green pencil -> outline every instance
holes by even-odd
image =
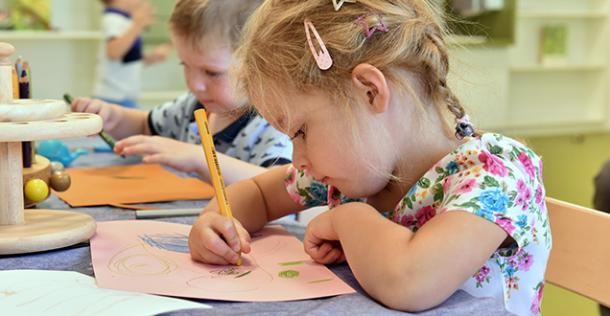
[[[113,150],[114,150],[115,144],[116,142],[114,138],[104,131],[100,131],[99,135],[108,146]]]
[[[99,135],[106,144],[113,150],[114,150],[115,145],[116,141],[113,137],[104,131],[100,131]],[[74,101],[71,95],[67,93],[64,93],[63,96],[64,101],[68,104],[70,104]],[[125,156],[121,154],[121,157],[125,158]]]

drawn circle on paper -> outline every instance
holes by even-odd
[[[113,272],[120,274],[133,276],[142,275],[165,275],[169,274],[177,269],[177,265],[174,263],[162,257],[149,253],[141,246],[136,246],[134,247],[128,248],[112,257],[108,265],[108,269]]]
[[[129,275],[163,275],[171,273],[177,267],[170,262],[160,257],[148,254],[136,254],[121,258],[112,263],[111,270],[117,273]]]
[[[186,283],[190,287],[208,291],[221,292],[244,292],[258,290],[260,289],[272,281],[272,277],[263,270],[257,267],[251,267],[241,266],[237,267],[233,266],[229,266],[209,271],[208,274],[190,280]]]

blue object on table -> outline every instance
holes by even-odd
[[[112,148],[111,148],[106,144],[102,145],[96,145],[93,147],[93,151],[96,153],[112,153],[114,152]]]
[[[37,143],[37,153],[45,157],[51,161],[58,161],[62,163],[65,167],[69,167],[72,162],[81,155],[89,153],[86,149],[77,149],[72,152],[71,153],[69,149],[66,144],[61,141],[57,140],[45,140]]]

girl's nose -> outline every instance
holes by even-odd
[[[300,170],[304,170],[308,168],[309,166],[309,162],[307,158],[306,152],[304,145],[294,144],[299,142],[297,140],[297,142],[293,142],[293,152],[292,156],[293,164],[296,168]]]

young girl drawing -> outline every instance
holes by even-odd
[[[255,107],[272,124],[293,138],[293,166],[278,168],[228,187],[228,195],[236,220],[236,231],[229,220],[219,215],[217,203],[211,203],[193,226],[189,241],[191,255],[195,260],[218,264],[236,263],[238,252],[249,252],[249,233],[257,231],[269,221],[309,207],[326,204],[331,208],[309,222],[304,239],[305,250],[315,261],[326,264],[346,260],[360,284],[372,297],[391,308],[410,311],[419,311],[437,306],[457,290],[463,290],[474,296],[503,298],[506,310],[518,314],[539,314],[546,265],[551,245],[551,236],[545,204],[541,160],[534,152],[521,143],[498,134],[477,133],[460,103],[447,84],[448,58],[440,12],[428,1],[404,0],[385,1],[267,0],[253,15],[247,26],[242,47],[238,50],[240,82]]]

